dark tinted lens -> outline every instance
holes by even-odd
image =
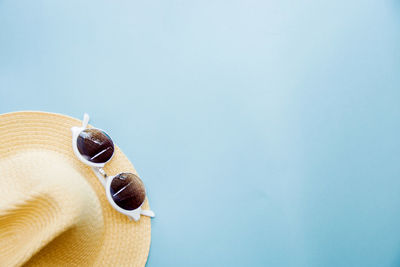
[[[114,147],[113,142],[109,136],[101,130],[95,129],[84,129],[79,135],[77,141],[77,147],[81,155],[87,160],[94,163],[103,163],[108,161],[112,156],[114,152]]]
[[[126,210],[133,210],[141,206],[145,199],[145,188],[143,183],[139,177],[131,173],[122,173],[114,177],[111,183],[111,187],[110,189],[111,195],[115,203],[120,207]]]

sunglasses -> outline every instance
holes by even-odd
[[[110,161],[114,154],[114,143],[108,134],[103,130],[96,128],[87,128],[89,120],[89,115],[84,113],[83,123],[81,127],[72,127],[72,142],[73,150],[77,158],[86,165],[90,166],[97,177],[105,189],[107,198],[113,208],[132,219],[138,221],[141,215],[152,217],[156,216],[152,210],[144,210],[141,208],[146,198],[146,192],[145,187],[141,179],[135,174],[127,172],[123,172],[113,176],[108,176],[103,169],[106,163]]]

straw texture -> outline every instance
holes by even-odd
[[[80,126],[81,121],[64,115],[40,112],[15,112],[0,115],[0,266],[144,266],[147,260],[151,237],[151,229],[150,218],[144,216],[137,222],[132,221],[112,208],[108,202],[103,187],[89,168],[75,158],[71,145],[71,126]],[[104,169],[111,175],[124,171],[136,173],[135,168],[116,145],[115,155]],[[148,209],[149,205],[146,198],[143,208]]]

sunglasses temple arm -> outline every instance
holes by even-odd
[[[84,113],[84,115],[82,125],[83,128],[87,128],[88,123],[90,118],[88,114],[86,113]]]
[[[104,187],[104,188],[106,187],[106,183],[105,179],[107,176],[103,170],[99,168],[93,167],[92,168],[92,169],[95,174],[98,178],[101,183]]]
[[[142,209],[140,213],[142,213],[140,214],[146,216],[151,217],[155,217],[155,213],[151,210],[144,210]]]

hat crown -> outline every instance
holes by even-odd
[[[0,160],[0,246],[3,250],[0,254],[0,262],[6,266],[14,266],[23,264],[32,265],[42,265],[57,264],[57,258],[65,262],[66,258],[71,258],[71,262],[93,258],[89,255],[98,253],[104,231],[101,206],[95,193],[84,177],[67,162],[56,152],[45,150],[36,150],[32,149]]]

